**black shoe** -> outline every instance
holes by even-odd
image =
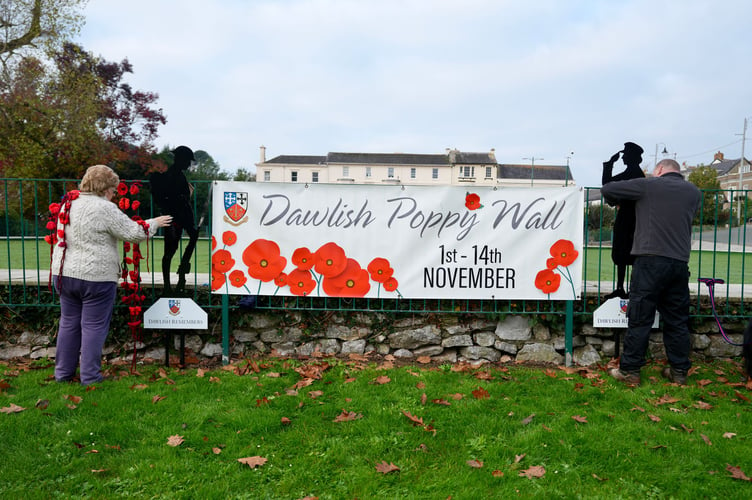
[[[662,370],[662,375],[666,378],[671,382],[680,385],[687,385],[687,371],[683,370],[679,370],[672,367],[667,367]]]
[[[604,297],[604,301],[607,301],[613,298],[629,299],[628,298],[628,293],[622,288],[618,288],[613,291],[613,292],[609,294]]]
[[[615,379],[626,384],[635,386],[639,386],[641,381],[640,378],[640,371],[631,372],[633,371],[623,371],[619,368],[614,368],[609,370],[609,374]]]

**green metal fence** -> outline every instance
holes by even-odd
[[[610,227],[607,223],[611,209],[602,203],[599,188],[584,188],[586,201],[585,228],[586,240],[583,258],[584,288],[580,299],[569,302],[514,300],[345,299],[340,298],[258,297],[255,307],[262,310],[289,309],[320,311],[354,311],[418,313],[507,314],[558,315],[570,324],[575,316],[586,322],[614,285],[615,270],[610,257]],[[0,305],[6,307],[59,307],[56,298],[48,286],[50,247],[44,240],[49,204],[60,200],[63,193],[77,186],[78,179],[0,179]],[[748,251],[752,245],[752,222],[746,224],[747,203],[748,191],[725,191],[705,190],[703,194],[703,203],[693,237],[693,248],[690,267],[693,278],[710,277],[723,279],[726,284],[716,287],[716,300],[719,315],[724,319],[739,319],[750,315],[750,307],[741,300],[752,286],[752,262],[748,261]],[[192,273],[188,278],[189,293],[197,304],[205,309],[220,308],[230,313],[240,307],[238,298],[209,294],[211,241],[211,213],[207,213],[201,228],[201,237],[193,257]],[[162,240],[159,236],[148,241],[146,270],[142,268],[142,284],[153,302],[160,296]],[[691,285],[694,303],[693,316],[712,316],[705,285],[694,281]],[[146,182],[140,196],[142,217],[149,218],[155,214]],[[193,181],[195,192],[208,193],[210,181]],[[204,208],[203,200],[194,200],[196,214]],[[726,199],[735,200],[731,212]],[[172,265],[176,269],[179,259],[177,255]]]

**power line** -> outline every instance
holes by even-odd
[[[682,160],[695,157],[704,155],[716,152],[716,151],[742,142],[742,139],[739,139],[725,145],[713,148],[709,150],[694,154],[690,155],[684,155],[680,157]]]

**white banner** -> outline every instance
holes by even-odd
[[[212,287],[213,293],[243,295],[285,295],[327,297],[572,300],[580,297],[582,286],[582,263],[584,211],[583,191],[578,187],[540,188],[497,188],[445,186],[394,186],[234,182],[216,181],[213,190],[213,220]]]

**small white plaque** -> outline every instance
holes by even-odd
[[[607,301],[595,310],[593,314],[593,326],[597,328],[628,328],[628,320],[626,313],[629,300],[616,297]],[[659,313],[656,311],[653,328],[657,328],[659,323]]]
[[[144,328],[151,329],[208,329],[208,314],[202,309],[190,298],[165,298],[163,297],[153,304],[144,314]]]

